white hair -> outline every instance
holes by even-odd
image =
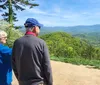
[[[0,30],[0,38],[8,36],[7,35],[7,33],[5,32],[6,31]]]

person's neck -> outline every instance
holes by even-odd
[[[29,35],[38,36],[35,32],[30,31],[26,31],[25,35]]]

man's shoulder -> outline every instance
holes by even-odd
[[[22,41],[22,43],[24,39],[27,39],[26,36],[22,36],[24,37],[21,37],[15,40],[15,43],[20,42]],[[43,44],[44,43],[46,42],[42,39],[38,37],[34,37],[35,40]]]
[[[17,39],[16,39],[14,43],[16,43],[20,41],[23,41],[23,37],[25,36],[21,37]]]
[[[38,41],[42,42],[40,43],[44,43],[46,42],[42,39],[38,37],[37,36]]]

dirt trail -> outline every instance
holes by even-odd
[[[51,61],[53,74],[54,85],[100,85],[100,70],[91,68],[87,68],[86,66],[80,65],[81,66],[74,65],[67,63],[58,62],[54,61]],[[18,85],[17,83],[17,79],[16,81],[15,76],[13,80],[13,85]]]

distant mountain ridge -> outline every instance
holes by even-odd
[[[55,32],[60,31],[69,33],[74,34],[88,33],[95,32],[100,32],[100,24],[96,24],[98,25],[87,25],[73,26],[64,27],[62,26],[49,27],[45,27],[41,28],[41,34],[50,33],[48,32],[52,33],[50,32]],[[22,31],[23,31],[24,33],[25,29],[23,26],[21,30]]]

